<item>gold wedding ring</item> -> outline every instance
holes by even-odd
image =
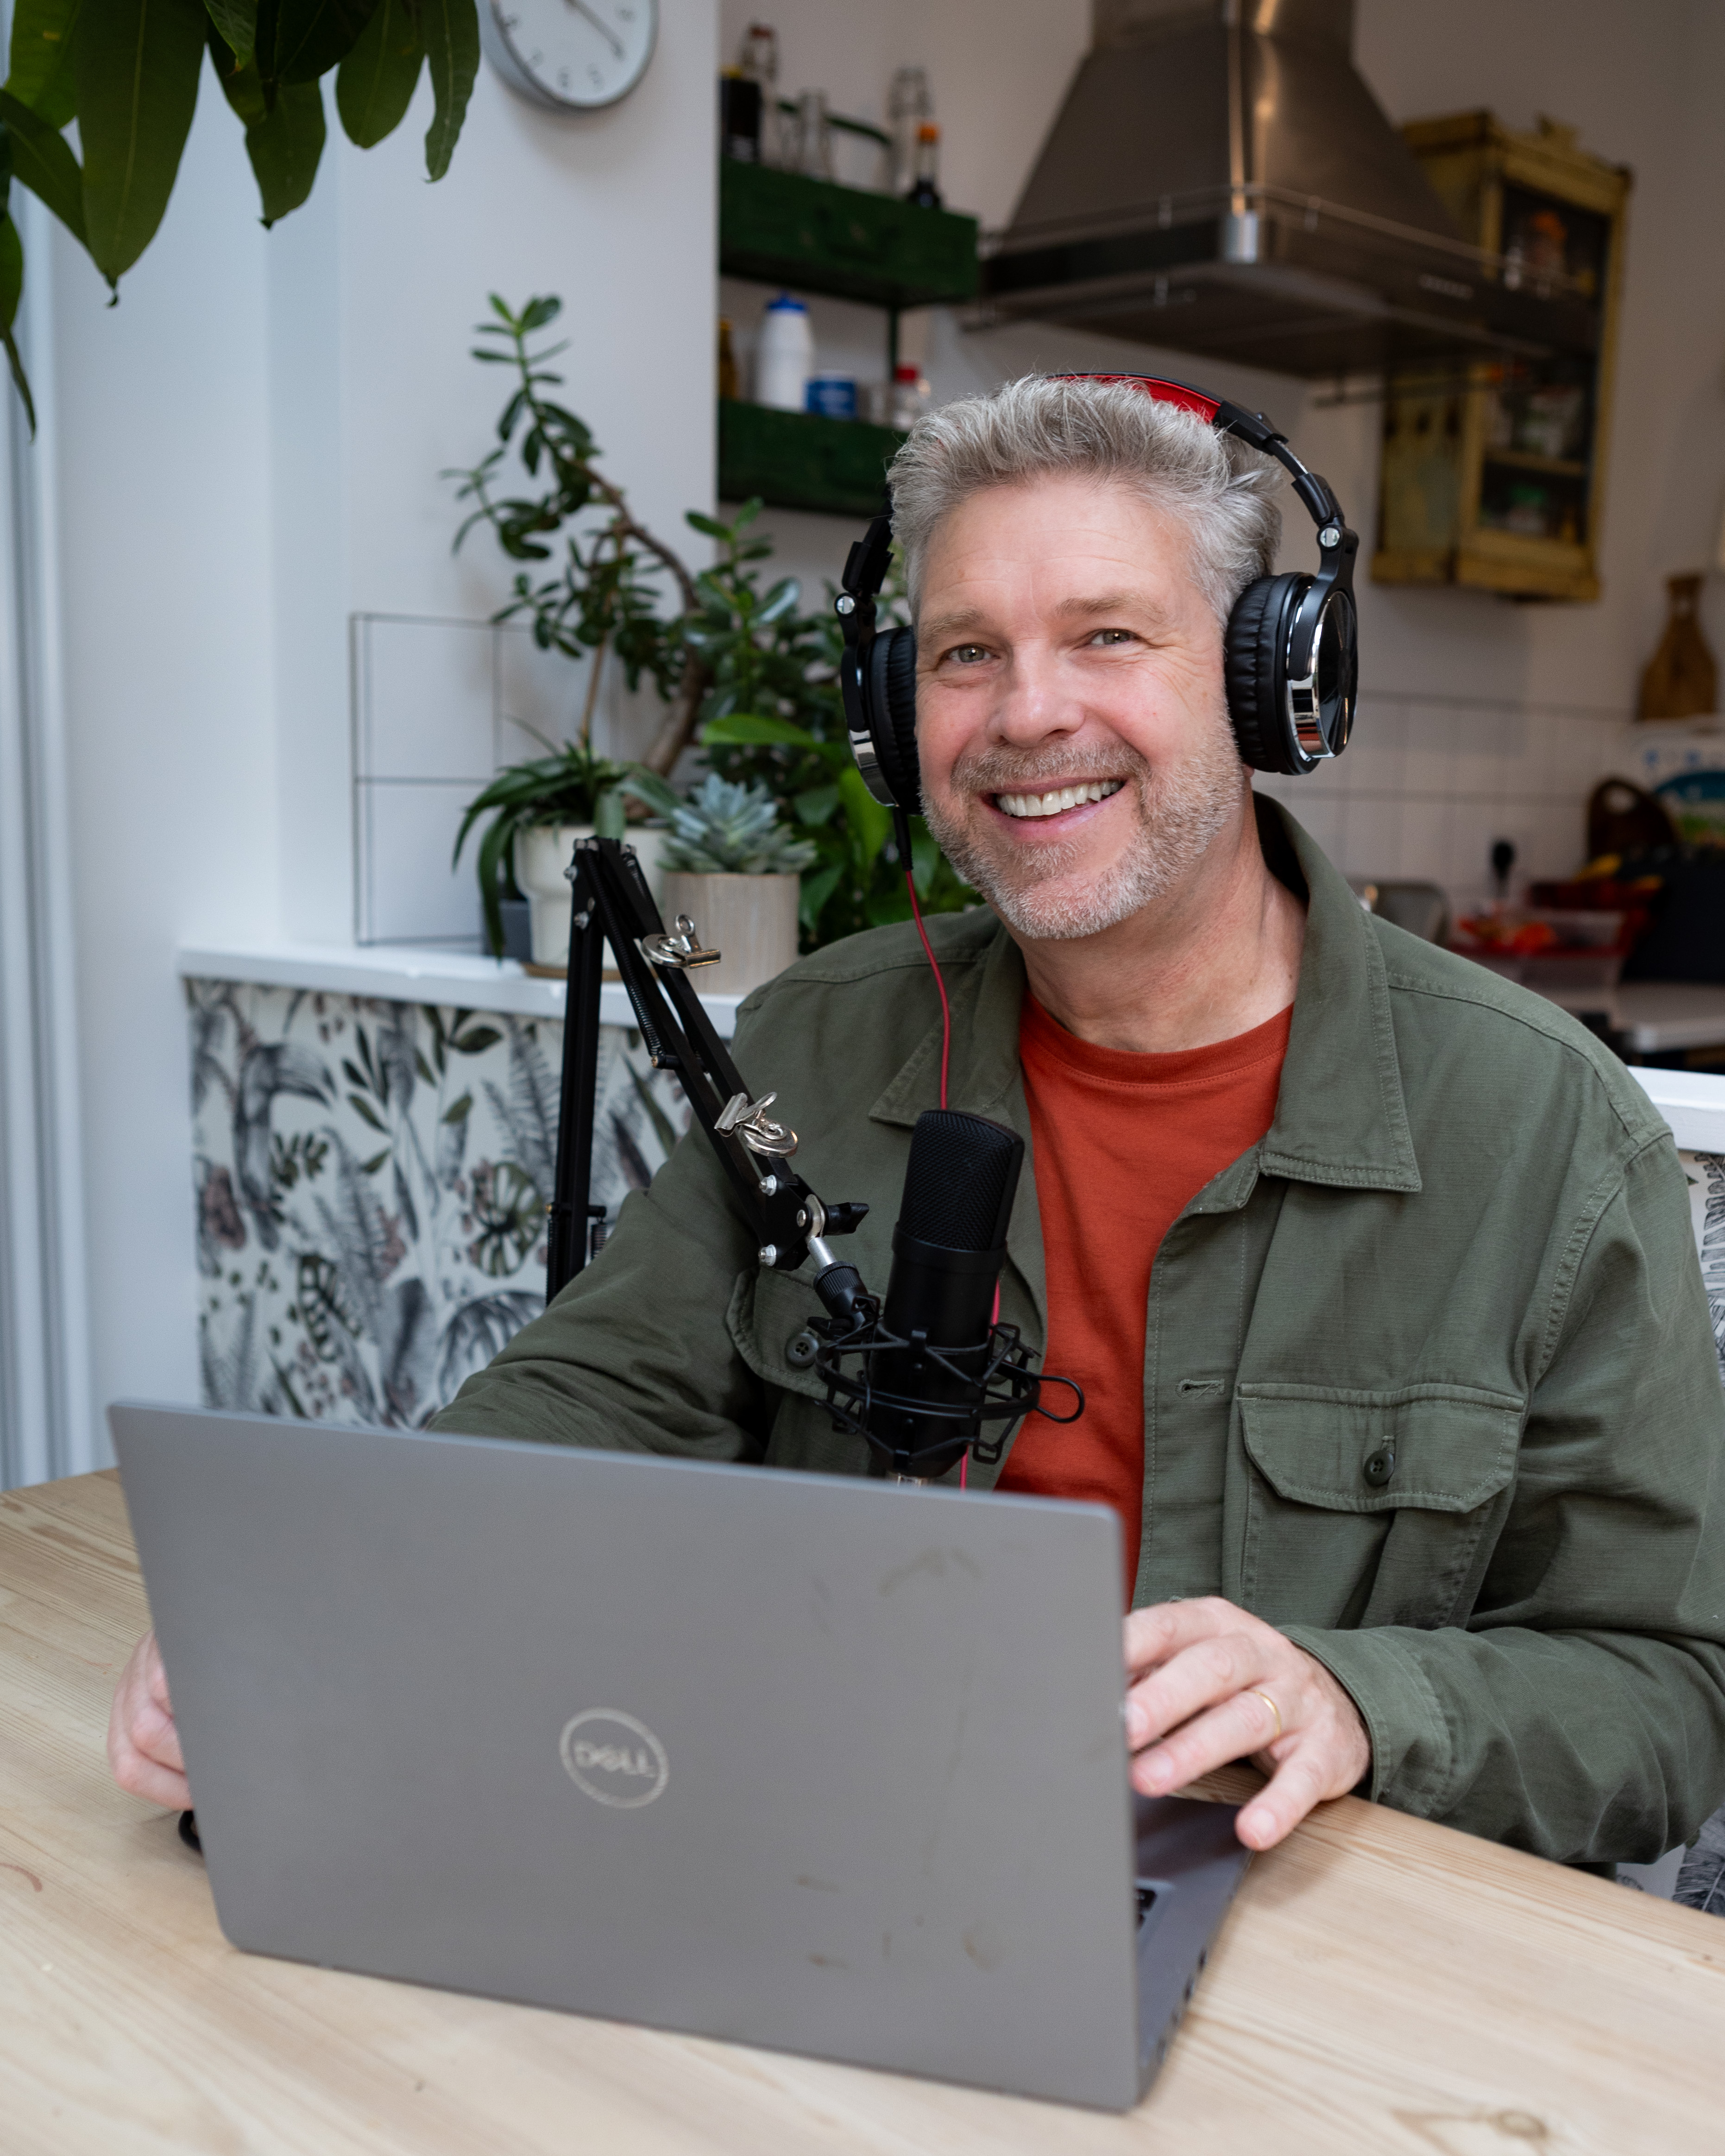
[[[1266,1692],[1256,1688],[1248,1688],[1253,1696],[1258,1697],[1268,1707],[1275,1719],[1276,1727],[1272,1743],[1280,1739],[1283,1732],[1283,1721],[1275,1701]]]

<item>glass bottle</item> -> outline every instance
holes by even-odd
[[[917,130],[916,176],[906,199],[916,206],[938,209],[943,205],[937,183],[939,156],[939,128],[932,122],[924,122]]]
[[[740,52],[740,72],[745,79],[759,85],[761,101],[757,157],[761,163],[778,167],[784,162],[783,133],[778,95],[778,54],[776,29],[768,24],[752,23],[744,36]]]
[[[892,170],[890,191],[901,198],[907,196],[916,182],[917,135],[920,126],[933,119],[932,99],[925,69],[908,66],[897,69],[891,78],[888,99],[888,116],[892,137]]]

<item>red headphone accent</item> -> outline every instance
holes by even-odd
[[[1216,422],[1222,402],[1187,385],[1164,378],[1132,374],[1085,373],[1056,375],[1050,378],[1062,382],[1125,385],[1136,388],[1156,399],[1189,410],[1211,425]]]

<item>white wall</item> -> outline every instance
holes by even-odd
[[[268,234],[260,229],[240,133],[207,73],[182,172],[162,229],[110,310],[95,271],[69,241],[55,246],[56,467],[66,652],[66,701],[96,1402],[125,1393],[187,1400],[198,1396],[186,1018],[173,963],[181,942],[346,938],[352,921],[347,617],[364,609],[484,618],[507,589],[495,549],[449,557],[455,506],[439,471],[482,454],[501,401],[499,372],[465,357],[489,292],[562,294],[568,393],[649,518],[669,525],[712,500],[714,0],[662,0],[660,48],[640,90],[609,113],[569,121],[525,106],[483,69],[449,176],[428,186],[420,151],[429,92],[390,141],[362,156],[334,128],[312,203]]]

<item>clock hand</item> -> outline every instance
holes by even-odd
[[[616,56],[620,59],[624,57],[624,46],[612,29],[584,0],[566,0],[566,4],[588,20],[610,44]]]

